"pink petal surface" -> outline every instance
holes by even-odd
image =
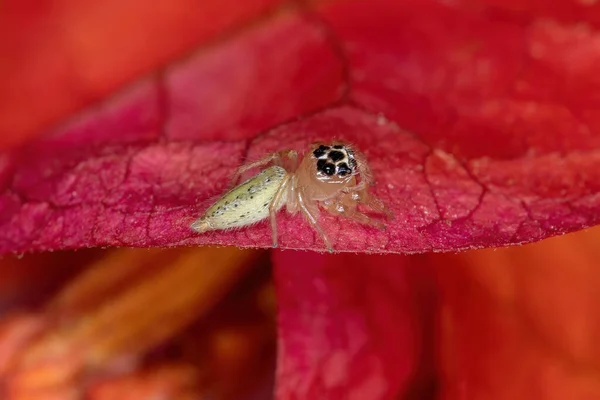
[[[295,8],[280,11],[254,25],[165,68],[82,113],[38,139],[0,155],[0,253],[110,245],[157,246],[212,244],[269,246],[271,234],[266,223],[238,231],[195,235],[188,227],[214,197],[226,188],[229,176],[240,163],[286,147],[302,151],[315,139],[341,138],[355,142],[368,156],[378,182],[373,191],[393,210],[395,218],[383,232],[324,215],[321,221],[339,251],[408,253],[453,250],[522,243],[594,225],[598,222],[600,163],[598,114],[600,81],[593,67],[600,58],[597,35],[566,17],[562,9],[578,10],[584,6],[563,4],[542,13],[533,5],[520,9],[472,2],[445,4],[434,1],[380,1],[323,3],[310,10]],[[285,248],[323,249],[322,243],[300,216],[280,215],[280,245]]]
[[[427,292],[424,286],[426,271],[406,257],[395,255],[382,256],[350,255],[320,255],[313,252],[278,251],[273,253],[279,308],[279,343],[276,398],[281,399],[381,399],[404,398],[418,379],[416,372],[423,353],[423,346],[432,346],[424,342],[424,322],[420,309],[423,305],[418,298]]]

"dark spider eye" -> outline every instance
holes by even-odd
[[[340,151],[334,151],[336,150],[329,152],[328,157],[330,159],[335,162],[339,161],[344,159],[345,157],[344,153]]]
[[[338,175],[343,176],[350,174],[352,172],[352,168],[351,170],[346,163],[340,163],[337,167],[337,171]]]
[[[326,163],[323,169],[323,171],[326,175],[330,176],[334,174],[336,169],[335,165],[330,163]]]
[[[324,145],[320,145],[318,148],[313,151],[313,155],[317,158],[318,158],[322,157],[325,153],[326,151],[330,149],[330,147]]]
[[[322,172],[329,176],[333,175],[334,174],[336,169],[335,165],[327,162],[326,160],[322,159],[317,162],[317,170]]]
[[[339,150],[345,149],[344,148],[345,146],[343,145],[334,145],[333,148]]]

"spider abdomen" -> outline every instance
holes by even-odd
[[[253,224],[267,218],[269,214],[269,208],[286,175],[285,169],[278,166],[272,166],[255,175],[229,191],[208,208],[202,217],[192,224],[192,228],[198,232],[205,232],[211,230],[217,230],[242,227]],[[283,193],[275,208],[279,210],[285,204],[287,193]]]

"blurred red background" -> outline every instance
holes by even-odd
[[[275,373],[276,335],[276,308],[269,251],[203,248],[166,250],[122,249],[48,253],[3,258],[0,267],[0,302],[3,308],[0,338],[0,372],[6,399],[69,399],[83,391],[93,399],[144,399],[150,393],[160,393],[170,398],[192,398],[209,392],[219,398],[270,398]],[[519,247],[405,257],[405,263],[397,267],[411,270],[407,284],[419,288],[407,304],[416,305],[422,327],[422,348],[410,380],[398,392],[408,399],[531,399],[593,399],[600,393],[596,370],[599,361],[597,300],[600,292],[597,268],[599,228]],[[381,268],[382,256],[354,256],[362,259],[362,268]]]

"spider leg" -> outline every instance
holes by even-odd
[[[378,213],[383,214],[388,218],[392,218],[393,214],[389,208],[378,198],[368,193],[367,192],[365,198],[361,199],[361,202],[373,210]]]
[[[365,190],[367,189],[367,185],[365,181],[363,180],[362,179],[359,183],[353,186],[343,188],[342,191],[344,193],[360,192]]]
[[[247,163],[238,167],[234,174],[233,173],[231,184],[233,186],[237,185],[240,177],[246,172],[254,168],[266,165],[273,161],[277,157],[277,153],[274,153],[263,157],[255,161]]]
[[[342,193],[351,194],[353,199],[368,206],[370,208],[376,212],[383,214],[385,214],[388,218],[392,218],[392,213],[386,205],[379,199],[369,193],[366,182],[362,180],[358,184],[353,186],[342,189]]]
[[[385,229],[385,224],[378,220],[370,217],[367,215],[357,210],[356,203],[355,203],[348,206],[339,201],[335,201],[337,202],[332,202],[327,205],[327,210],[332,214],[336,215],[336,214],[355,221],[363,225],[373,226],[380,229]]]
[[[276,215],[278,210],[277,206],[281,199],[283,194],[289,185],[290,181],[290,176],[286,175],[275,194],[269,206],[270,221],[271,225],[272,233],[273,248],[278,247],[278,237]]]
[[[296,150],[288,150],[281,152],[283,157],[283,155],[285,155],[289,161],[288,165],[286,169],[295,172],[298,166],[298,154]]]
[[[241,176],[248,171],[255,168],[268,165],[270,162],[276,165],[283,166],[283,161],[284,157],[289,158],[291,163],[294,164],[294,171],[297,165],[298,153],[294,150],[288,150],[286,151],[281,151],[270,154],[252,162],[247,163],[237,168],[237,169],[233,175],[231,182],[233,186],[237,185]]]
[[[333,248],[330,241],[325,233],[318,223],[315,213],[310,210],[302,193],[298,191],[298,202],[300,209],[307,219],[310,225],[315,229],[322,239],[331,254],[333,252]]]

